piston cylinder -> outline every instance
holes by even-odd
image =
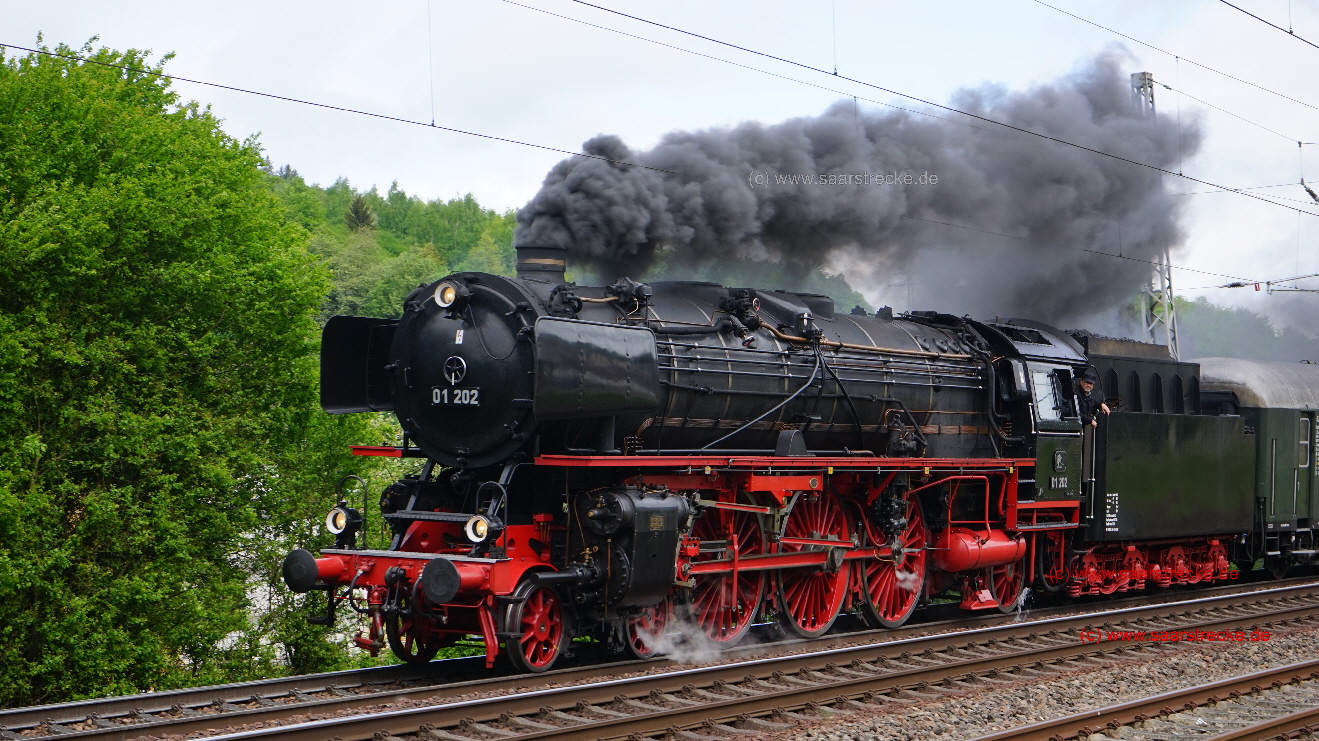
[[[1024,538],[1014,539],[1002,530],[975,530],[959,527],[951,527],[937,538],[934,559],[939,568],[948,572],[958,572],[1008,564],[1020,560],[1026,553],[1026,542]]]

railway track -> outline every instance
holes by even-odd
[[[1261,741],[1265,739],[1314,738],[1319,732],[1319,659],[1201,685],[979,737],[973,741],[1064,741],[1070,739],[1125,737],[1123,730],[1126,726],[1144,738],[1194,738],[1209,741]]]
[[[502,691],[528,682],[517,675],[491,676],[480,658],[439,660],[423,668],[396,665],[95,699],[67,703],[0,710],[0,741],[14,741],[13,737],[56,736],[93,727],[138,726],[169,724],[194,731],[237,723],[236,712],[259,711],[245,716],[259,719],[284,717],[307,712],[331,712],[389,702],[389,698],[425,700],[440,693],[457,694],[466,691]],[[745,645],[725,650],[722,655],[732,658],[811,647],[824,648],[859,642],[895,641],[940,632],[986,627],[1020,621],[1020,615],[981,614],[970,617],[951,609],[952,619],[939,619],[939,606],[927,608],[924,621],[914,620],[902,629],[835,632],[814,641],[793,640]],[[1030,610],[1026,619],[1035,620],[1091,609],[1109,609],[1180,602],[1188,593],[1167,592],[1123,598],[1093,605],[1072,603]],[[567,683],[636,670],[640,667],[659,667],[675,665],[662,659],[650,662],[599,663],[569,667],[542,675],[534,681],[541,683]],[[1211,597],[1319,585],[1311,576],[1284,580],[1246,583],[1196,590],[1195,597]]]
[[[37,719],[43,708],[23,709],[0,714],[0,723],[26,711],[26,738],[40,735],[120,741],[143,736],[182,735],[225,729],[262,727],[223,736],[228,739],[280,736],[290,741],[365,740],[380,734],[452,741],[505,738],[605,738],[661,734],[714,722],[736,730],[764,731],[809,717],[846,713],[940,695],[942,682],[985,685],[1173,650],[1165,646],[1085,643],[1077,638],[1080,630],[1101,627],[1110,630],[1216,630],[1283,621],[1319,621],[1319,586],[1312,583],[1246,592],[1206,596],[1175,604],[1137,606],[931,635],[858,642],[862,636],[837,636],[804,652],[737,660],[713,666],[618,678],[619,673],[659,668],[659,663],[581,667],[534,677],[512,676],[440,686],[407,686],[410,671],[398,666],[375,671],[368,676],[390,683],[385,691],[359,693],[344,687],[345,674],[283,679],[306,688],[279,701],[250,699],[254,688],[270,693],[270,685],[259,683],[222,688],[235,698],[247,691],[246,702],[219,699],[208,706],[182,707],[153,714],[89,717],[88,707],[66,711],[82,714],[82,721],[51,724]],[[765,651],[772,647],[758,646],[741,652]],[[546,689],[518,690],[533,683]],[[310,692],[316,681],[328,688]],[[151,696],[116,699],[120,703]]]

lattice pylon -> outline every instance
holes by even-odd
[[[1170,262],[1166,250],[1155,264],[1151,273],[1150,281],[1142,296],[1143,308],[1142,316],[1143,339],[1147,342],[1167,345],[1174,359],[1180,359],[1176,312]]]

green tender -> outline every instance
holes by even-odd
[[[1096,497],[1089,537],[1096,541],[1167,538],[1215,534],[1247,533],[1252,530],[1255,468],[1254,435],[1247,435],[1243,418],[1166,414],[1115,413],[1100,422],[1097,457],[1100,463],[1096,468]]]

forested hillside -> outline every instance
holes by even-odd
[[[1219,306],[1201,297],[1193,301],[1177,298],[1177,307],[1181,340],[1181,354],[1184,359],[1207,357],[1228,357],[1289,362],[1308,360],[1319,362],[1319,340],[1292,328],[1275,329],[1265,316],[1244,308]]]
[[[265,185],[282,201],[288,219],[310,231],[309,251],[323,260],[333,274],[333,285],[322,307],[322,319],[339,313],[392,318],[400,314],[403,297],[418,285],[457,270],[513,274],[513,212],[500,213],[480,206],[470,194],[459,199],[426,201],[406,193],[393,184],[382,197],[375,188],[359,193],[343,178],[328,187],[307,184],[295,169],[287,165],[266,176]]]
[[[383,196],[375,187],[360,193],[342,178],[327,187],[307,183],[293,167],[286,165],[274,170],[267,166],[266,185],[283,202],[288,219],[303,226],[311,233],[309,251],[322,258],[333,274],[333,285],[322,311],[322,319],[337,314],[398,317],[403,297],[417,285],[456,271],[477,271],[513,275],[515,215],[512,209],[501,213],[481,206],[470,193],[460,198],[428,200],[406,194],[395,182]],[[803,275],[772,263],[732,264],[716,261],[701,265],[682,265],[662,257],[648,273],[629,277],[647,280],[707,280],[730,285],[784,288],[832,296],[844,311],[857,304],[870,309],[865,299],[840,276],[830,276],[817,269]]]

